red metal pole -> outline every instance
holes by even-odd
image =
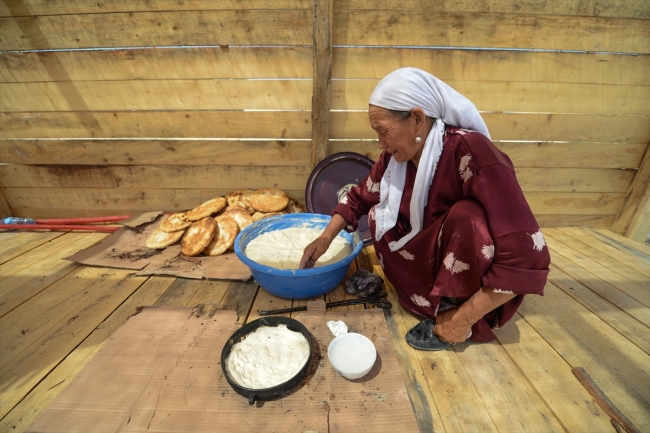
[[[116,226],[85,225],[63,225],[41,224],[0,224],[0,229],[11,230],[53,230],[74,231],[79,230],[101,232],[116,232],[120,227]]]
[[[68,219],[35,219],[37,224],[48,224],[59,225],[64,224],[69,225],[97,223],[108,222],[112,222],[124,220],[131,217],[129,215],[125,215],[123,216],[116,216],[94,217],[66,218]]]

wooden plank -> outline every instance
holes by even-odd
[[[12,211],[8,204],[4,195],[3,191],[0,189],[0,218],[4,218],[12,216]]]
[[[309,138],[311,131],[309,112],[267,111],[256,112],[192,111],[150,112],[69,112],[59,113],[45,112],[23,113],[0,113],[0,138],[60,138],[117,138],[121,137],[138,138],[230,138],[303,139]]]
[[[191,307],[195,307],[201,304],[211,304],[218,305],[222,300],[230,284],[230,280],[206,280],[195,293],[191,299],[187,302],[186,306]]]
[[[58,82],[40,83],[5,83],[0,88],[0,110],[5,112],[56,111],[172,110],[309,110],[312,84],[309,80],[234,80],[226,79],[220,80],[210,79],[208,80],[147,80],[113,81]]]
[[[135,49],[40,52],[0,52],[0,82],[47,82],[52,81],[63,82],[123,80],[207,79],[230,78],[312,78],[312,55],[310,47],[272,47],[185,47],[181,49],[171,48],[139,48]],[[217,4],[222,2],[210,2]]]
[[[430,391],[441,418],[440,420],[447,432],[499,432],[495,425],[485,404],[475,388],[466,370],[458,357],[450,348],[446,350],[434,352],[418,351],[414,352],[418,359],[426,380],[425,384]],[[413,352],[409,347],[408,351]]]
[[[53,281],[49,281],[27,304],[23,304],[4,315],[0,318],[3,334],[0,340],[0,345],[3,355],[0,361],[0,373],[17,358],[49,332],[52,327],[82,304],[95,297],[99,296],[92,283],[88,278],[98,278],[97,285],[104,287],[108,284],[115,282],[116,275],[113,271],[105,273],[98,277],[96,269],[81,267],[76,263],[64,262],[73,271],[67,270],[60,274],[52,277]],[[120,277],[125,278],[122,273]]]
[[[644,204],[644,198],[648,193],[648,189],[650,186],[650,149],[647,148],[644,156],[640,164],[639,169],[630,185],[623,203],[615,221],[611,228],[612,231],[630,237],[630,235],[635,229],[635,225],[639,224],[638,219],[643,213]],[[648,235],[646,232],[644,237],[643,235],[635,241],[645,242]]]
[[[548,214],[613,214],[619,205],[623,195],[622,193],[575,193],[553,192],[536,192],[524,192],[527,201],[535,215]]]
[[[610,168],[614,169],[637,168],[647,147],[645,143],[628,144],[624,143],[592,143],[570,142],[557,143],[553,142],[516,142],[494,141],[495,145],[509,156],[516,168]],[[377,140],[359,141],[331,141],[328,148],[330,155],[341,152],[355,152],[368,157],[375,162],[383,152],[378,147]],[[0,160],[11,159],[6,162],[18,162],[18,157],[7,150],[3,151],[2,141],[0,141]],[[11,149],[28,149],[26,145],[11,143]],[[30,155],[36,153],[32,151]]]
[[[611,246],[604,242],[594,242],[594,237],[590,235],[585,231],[575,227],[563,227],[558,230],[574,238],[581,243],[571,244],[576,249],[580,248],[582,252],[599,261],[598,258],[589,254],[590,250],[595,249],[600,253],[605,254],[610,258],[650,278],[650,257],[646,256],[646,260],[637,257],[633,254],[625,254],[618,248]],[[585,245],[589,245],[590,249],[581,249]]]
[[[172,283],[162,296],[158,299],[154,305],[175,306],[187,306],[188,302],[193,298],[195,294],[204,283],[206,281],[202,280],[183,278],[179,277]]]
[[[445,430],[442,420],[444,412],[439,408],[431,390],[429,386],[422,386],[427,383],[426,368],[421,364],[417,351],[407,345],[404,336],[409,329],[419,322],[412,314],[402,308],[398,301],[396,291],[385,276],[382,269],[379,265],[374,265],[369,271],[376,273],[384,278],[387,297],[394,307],[390,310],[384,310],[385,318],[402,372],[402,375],[417,422],[421,432],[440,432]],[[361,261],[370,264],[373,260],[374,252]],[[362,255],[373,250],[363,248]]]
[[[608,239],[614,242],[614,244],[626,249],[631,248],[638,251],[646,256],[650,255],[650,246],[642,244],[641,242],[631,240],[614,232],[610,230],[596,230],[593,234],[598,236],[600,238]]]
[[[547,83],[581,83],[628,85],[650,85],[650,77],[643,72],[650,67],[650,57],[614,54],[557,52],[453,49],[386,47],[335,47],[333,53],[333,68],[332,75],[334,79],[382,78],[394,70],[407,65],[425,70],[442,80],[473,81],[536,82]]]
[[[549,275],[549,281],[600,318],[646,353],[650,355],[650,341],[647,337],[648,333],[648,328],[628,314],[597,294],[588,287],[577,281],[570,275],[555,266],[552,266]]]
[[[0,183],[5,187],[33,187],[73,188],[82,185],[86,188],[109,188],[116,187],[130,189],[187,188],[233,189],[244,188],[257,188],[273,186],[280,189],[295,190],[304,188],[311,171],[309,167],[258,167],[253,171],[249,167],[209,166],[140,166],[135,165],[125,166],[71,166],[63,165],[33,166],[14,164],[0,165]]]
[[[464,13],[424,12],[417,10],[369,11],[365,10],[339,11],[334,13],[333,44],[339,45],[438,46],[463,47],[522,48],[642,53],[650,52],[647,27],[643,20],[628,19],[558,16],[523,15],[491,13]]]
[[[24,269],[36,264],[40,261],[48,258],[51,254],[55,254],[56,252],[73,244],[81,244],[82,239],[87,237],[88,233],[68,232],[38,247],[16,257],[0,265],[0,281],[1,281]],[[100,241],[104,237],[100,236],[95,240],[95,243]],[[1,287],[0,293],[6,292],[6,287]],[[1,239],[0,243],[4,242],[4,235]],[[93,244],[86,244],[89,246]],[[79,247],[80,249],[85,247]]]
[[[465,81],[450,79],[446,83],[472,101],[480,111],[497,112],[507,111],[512,112],[534,112],[631,115],[647,115],[650,111],[650,86],[635,86],[570,83],[543,82],[497,81]],[[332,85],[332,110],[366,110],[368,106],[368,98],[380,79],[355,79],[353,80],[333,80]],[[23,90],[28,84],[19,85],[7,84],[6,86],[16,86],[15,97],[22,105],[30,89]],[[36,88],[34,98],[43,93],[49,93],[45,89],[40,92]],[[22,111],[34,110],[37,105],[35,99],[34,104]],[[11,107],[11,100],[5,104],[7,111],[14,111]],[[9,88],[4,92],[11,97],[13,88]]]
[[[19,337],[10,337],[13,333],[1,336],[4,347],[7,338],[19,345],[5,361],[3,351],[3,367],[0,371],[0,387],[4,397],[0,407],[0,416],[4,417],[17,403],[77,346],[145,281],[146,277],[135,277],[131,271],[101,268],[82,268],[81,272],[74,272],[50,287],[57,295],[59,300],[63,297],[62,292],[67,284],[88,295],[74,298],[79,302],[73,303],[68,299],[55,307],[56,315],[42,314],[31,317],[38,312],[30,308],[26,312],[19,312],[20,307],[0,320],[12,317],[12,330],[24,325],[28,330]],[[21,344],[23,340],[30,339],[34,331],[31,324],[37,322],[50,322],[46,327],[39,327],[39,337],[28,346]],[[17,317],[13,312],[22,314]]]
[[[331,85],[332,63],[332,52],[333,0],[316,0],[314,8],[313,51],[313,75],[312,98],[312,143],[313,149],[312,168],[326,157],[330,125]]]
[[[35,248],[63,235],[65,233],[59,232],[19,232],[20,236],[15,236],[11,238],[7,238],[3,237],[0,243],[0,264],[5,263]]]
[[[486,2],[476,2],[469,0],[462,0],[451,3],[447,2],[412,0],[403,0],[399,2],[392,0],[377,0],[371,5],[366,2],[358,0],[341,0],[336,2],[336,9],[424,10],[430,11],[449,12],[515,13],[557,15],[641,18],[650,18],[650,14],[642,1],[623,1],[619,0],[608,2],[601,0],[593,0],[586,3],[575,0],[554,4],[534,4],[526,3],[515,5],[508,1]],[[216,2],[209,0],[187,0],[181,5],[175,0],[160,0],[145,2],[136,2],[129,0],[117,0],[103,5],[91,0],[80,0],[57,7],[46,0],[28,0],[22,1],[8,0],[0,8],[0,16],[21,16],[111,12],[125,12],[161,10],[204,10],[235,9],[302,9],[312,7],[312,2],[305,0],[256,0],[243,3],[238,0],[223,0]]]
[[[635,143],[646,143],[650,141],[650,128],[648,128],[648,116],[615,116],[568,114],[506,113],[481,113],[488,127],[493,140],[500,141],[507,140],[522,141],[559,141],[570,142],[574,141],[587,142],[593,141],[602,142]],[[369,126],[367,112],[331,112],[330,139],[376,139],[376,134]],[[0,125],[4,123],[0,116]]]
[[[541,228],[542,227],[576,226],[577,225],[585,227],[598,228],[600,229],[609,227],[614,219],[614,215],[607,215],[571,214],[550,215],[546,214],[539,214],[534,216]]]
[[[258,289],[257,283],[252,278],[247,281],[232,281],[227,290],[218,307],[222,309],[232,310],[236,312],[238,317],[238,323],[246,323],[248,315],[250,311]]]
[[[30,140],[15,139],[6,140],[0,139],[0,161],[7,163],[30,164],[107,165],[207,166],[296,166],[310,166],[312,153],[310,143],[306,141],[284,140],[160,140]]]
[[[650,13],[642,0],[629,1],[617,0],[610,2],[603,0],[592,0],[588,2],[582,2],[578,0],[571,0],[558,3],[524,3],[514,4],[508,1],[477,2],[470,0],[457,0],[453,2],[443,2],[431,0],[377,0],[371,3],[361,0],[337,0],[337,9],[404,10],[412,10],[446,12],[470,12],[493,13],[530,14],[585,16],[619,17],[636,18],[650,18]]]
[[[571,366],[517,313],[511,321],[502,328],[495,331],[498,341],[509,356],[522,372],[551,410],[561,424],[564,431],[574,432],[585,431],[609,431],[611,426],[609,418],[601,415],[593,400],[571,372]]]
[[[454,350],[478,393],[481,397],[495,425],[499,431],[506,430],[518,431],[553,432],[562,431],[562,427],[543,399],[537,394],[532,386],[516,364],[507,356],[507,352],[496,342],[485,343],[480,345],[466,342],[455,345]]]
[[[587,246],[579,249],[575,247],[578,241],[568,236],[562,236],[558,229],[546,228],[544,233],[548,246],[553,252],[562,256],[602,279],[609,282],[646,306],[650,306],[650,281],[643,275],[626,266]],[[589,253],[585,254],[586,249]]]
[[[175,0],[135,1],[129,0],[115,0],[105,3],[98,3],[93,0],[77,0],[59,5],[54,5],[48,0],[6,0],[0,7],[0,16],[24,16],[70,14],[79,14],[117,12],[161,11],[176,10],[216,10],[239,9],[311,9],[312,3],[308,0],[260,0],[248,1],[243,3],[239,0],[221,0],[217,2],[210,0],[184,0],[182,4]]]
[[[292,300],[281,298],[271,294],[263,289],[258,289],[255,299],[247,318],[246,323],[248,323],[261,317],[258,313],[259,310],[269,310],[289,308],[292,306]],[[274,316],[282,316],[289,317],[290,313],[275,314]]]
[[[650,377],[647,373],[647,366],[650,361],[649,356],[585,308],[551,284],[547,284],[544,297],[528,296],[519,311],[526,321],[573,367],[583,367],[615,405],[642,431],[650,429]],[[547,320],[552,316],[555,320]]]
[[[650,328],[650,313],[645,305],[617,288],[611,283],[602,279],[585,269],[551,250],[552,254],[552,266],[571,276],[571,278],[587,287],[644,325]]]
[[[574,168],[516,168],[517,179],[523,191],[553,192],[624,192],[634,176],[633,170],[607,169]]]
[[[633,217],[629,227],[626,233],[627,233],[629,237],[640,242],[650,245],[650,188],[647,188],[645,193],[642,198]]]
[[[3,317],[63,277],[79,268],[80,264],[64,260],[63,258],[100,241],[104,236],[92,233],[80,238],[58,250],[29,267],[15,273],[2,281],[0,292],[0,317]]]
[[[86,338],[29,392],[24,394],[24,398],[0,421],[0,430],[22,432],[30,425],[45,407],[54,400],[81,371],[86,364],[92,359],[110,337],[138,307],[145,305],[153,305],[175,279],[175,277],[161,276],[151,276],[141,287],[113,312]]]
[[[125,212],[154,211],[158,210],[169,211],[178,211],[191,209],[203,202],[212,198],[225,195],[237,188],[236,184],[227,189],[206,189],[202,188],[188,189],[148,189],[144,190],[119,188],[28,188],[8,189],[8,196],[16,210],[17,215],[28,214],[37,218],[45,217],[44,215],[65,215],[77,217],[99,215],[121,215]],[[304,200],[304,190],[285,190],[289,196],[298,199]],[[259,188],[269,187],[268,184],[260,184]]]
[[[236,78],[313,78],[312,51],[309,47],[235,47],[140,48],[136,49],[40,52],[0,52],[0,82],[21,82],[192,79]],[[615,54],[589,54],[561,52],[502,51],[454,49],[362,48],[333,47],[332,77],[336,79],[380,79],[397,68],[408,65],[426,70],[442,80],[560,83],[603,84],[642,86],[650,85],[650,77],[644,73],[650,66],[650,57]]]
[[[0,41],[0,50],[68,49],[73,48],[177,46],[198,45],[309,45],[313,18],[310,10],[247,10],[189,11],[176,11],[115,13],[104,13],[80,15],[52,15],[40,16],[36,19],[30,17],[0,18],[0,32],[4,35]]]

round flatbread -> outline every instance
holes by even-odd
[[[249,201],[253,208],[257,211],[266,213],[271,212],[278,212],[284,209],[287,205],[290,199],[284,191],[274,188],[263,188],[265,189],[260,189],[251,194]]]
[[[255,191],[252,190],[244,189],[242,190],[235,190],[226,196],[227,201],[229,206],[233,206],[239,207],[245,210],[252,215],[256,210],[251,206],[250,199],[251,194]]]
[[[162,221],[159,228],[163,231],[169,233],[179,231],[184,229],[193,223],[187,219],[186,212],[181,212],[170,215],[166,220]]]
[[[278,215],[282,215],[284,213],[282,212],[272,212],[268,213],[256,212],[252,215],[252,219],[255,223],[256,222],[267,217]]]
[[[217,256],[227,251],[234,243],[236,237],[239,232],[238,226],[234,219],[229,216],[222,215],[215,218],[216,223],[218,227],[212,240],[203,252],[206,255],[213,256]]]
[[[238,226],[240,231],[249,225],[253,223],[253,220],[250,214],[249,214],[244,210],[240,208],[230,208],[222,213],[221,215],[228,216],[234,219]]]
[[[181,243],[181,252],[188,256],[195,256],[202,252],[210,243],[217,229],[217,225],[213,218],[207,217],[199,221],[192,223],[186,231]]]
[[[163,249],[170,245],[175,243],[180,240],[184,233],[184,230],[168,233],[163,231],[158,228],[149,235],[146,241],[146,246],[151,249]]]
[[[191,210],[186,213],[187,217],[190,221],[197,221],[216,213],[220,211],[226,207],[227,201],[225,197],[217,197],[203,203],[195,208]]]
[[[283,212],[288,213],[303,213],[304,211],[302,207],[299,202],[289,197],[289,201]]]

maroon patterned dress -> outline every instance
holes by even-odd
[[[550,257],[544,238],[518,184],[512,163],[506,154],[498,150],[488,138],[478,132],[447,126],[442,153],[429,192],[427,205],[424,210],[422,231],[397,251],[391,252],[388,246],[390,242],[396,241],[410,231],[410,202],[417,169],[409,160],[398,220],[395,227],[387,232],[379,242],[375,240],[375,207],[379,202],[379,186],[391,156],[384,151],[367,178],[349,192],[334,210],[348,222],[347,230],[354,231],[361,216],[367,214],[376,254],[386,276],[396,289],[402,306],[418,315],[435,318],[442,299],[456,305],[464,302],[483,286],[491,287],[495,292],[513,293],[517,296],[487,315],[472,327],[472,341],[491,341],[495,339],[492,329],[502,325],[512,318],[526,294],[542,294],[548,272]]]

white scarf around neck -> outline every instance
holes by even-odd
[[[428,192],[442,152],[445,123],[479,132],[490,138],[486,125],[473,103],[443,82],[425,71],[415,68],[401,68],[389,74],[378,83],[370,97],[369,104],[392,110],[409,111],[419,106],[427,116],[436,119],[426,139],[418,166],[410,206],[410,215],[411,231],[399,240],[388,244],[392,252],[401,248],[422,230],[424,209],[427,203]],[[396,224],[405,182],[408,161],[399,164],[392,156],[380,184],[380,202],[375,209],[376,230],[375,239],[379,240]]]

